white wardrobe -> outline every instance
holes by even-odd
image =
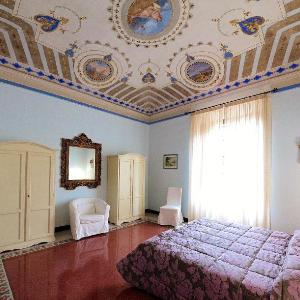
[[[0,252],[6,250],[17,249],[44,242],[49,242],[54,240],[54,224],[55,199],[54,195],[55,173],[55,151],[44,146],[25,142],[0,142]]]
[[[145,157],[139,154],[127,154],[123,155],[108,156],[108,175],[107,196],[107,200],[110,206],[110,213],[109,222],[119,225],[125,222],[130,222],[145,216]]]

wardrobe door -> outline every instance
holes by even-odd
[[[0,247],[3,247],[7,245],[19,243],[24,241],[24,221],[25,191],[25,178],[26,156],[26,152],[12,151],[6,151],[0,150],[0,230]]]
[[[132,211],[133,217],[140,216],[144,215],[145,211],[144,205],[145,189],[145,164],[144,160],[139,159],[135,159],[133,165],[134,163],[133,172],[133,199],[132,201],[133,205],[133,209]]]
[[[117,219],[126,219],[131,218],[132,214],[131,212],[132,210],[131,202],[132,194],[132,188],[131,190],[132,182],[132,160],[123,158],[119,160],[119,205],[118,210],[119,218]]]
[[[27,188],[26,186],[27,197],[26,240],[33,240],[46,237],[54,234],[54,184],[53,180],[54,176],[54,158],[51,154],[45,153],[37,153],[32,152],[28,153],[27,174]]]

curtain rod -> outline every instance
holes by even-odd
[[[249,96],[244,97],[233,100],[220,104],[219,104],[204,108],[195,110],[190,112],[186,112],[185,115],[194,114],[192,113],[199,112],[205,110],[214,108],[229,104],[240,101],[250,98],[254,97],[271,93],[274,93],[278,91],[278,88],[274,88],[274,89],[267,91],[256,94]]]

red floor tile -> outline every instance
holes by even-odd
[[[45,250],[5,260],[4,264],[7,274],[15,299],[29,300],[64,299],[81,299],[88,300],[99,299],[108,300],[112,299],[125,300],[153,300],[155,298],[141,291],[130,287],[122,278],[116,269],[116,263],[134,249],[137,245],[145,240],[166,230],[166,228],[150,223],[144,223],[119,230],[113,231],[108,234],[87,238],[77,242],[72,242]]]

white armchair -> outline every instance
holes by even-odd
[[[71,201],[69,205],[70,217],[70,223],[72,235],[75,240],[78,240],[85,237],[102,233],[105,233],[109,231],[109,226],[108,222],[110,206],[104,201],[100,199],[94,198],[82,198]]]

